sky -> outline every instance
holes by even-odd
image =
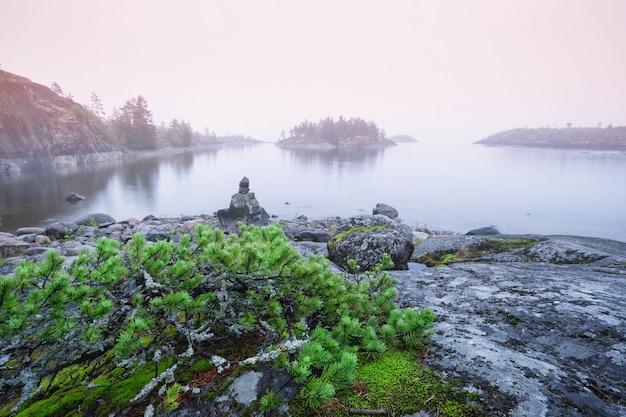
[[[99,97],[108,116],[130,99],[141,95],[146,99],[156,125],[176,119],[188,121],[196,132],[207,129],[219,135],[238,134],[272,142],[304,120],[315,121],[328,117],[358,117],[374,122],[389,135],[407,134],[421,141],[472,142],[507,129],[546,127],[626,125],[626,0],[159,0],[0,0],[0,68],[49,87],[54,82],[81,104],[89,104],[93,92]]]

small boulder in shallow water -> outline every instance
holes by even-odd
[[[379,214],[385,215],[390,218],[395,219],[398,217],[398,210],[393,207],[384,203],[377,203],[376,207],[372,210],[374,215]]]
[[[69,202],[75,202],[83,200],[85,200],[85,197],[81,195],[74,192],[72,192],[66,196],[65,200]]]

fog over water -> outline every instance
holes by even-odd
[[[425,225],[431,229],[464,233],[472,228],[494,225],[504,233],[569,234],[603,237],[626,241],[626,153],[528,148],[488,147],[468,144],[456,145],[422,142],[383,149],[324,150],[320,149],[282,149],[270,144],[235,147],[223,147],[195,153],[186,153],[55,172],[24,173],[16,178],[0,178],[0,230],[13,232],[20,226],[44,226],[54,221],[71,221],[84,214],[99,212],[110,214],[118,221],[132,217],[212,214],[219,209],[228,207],[231,195],[237,192],[240,179],[246,175],[261,205],[276,219],[290,219],[300,215],[315,219],[326,217],[369,214],[379,201],[396,207],[404,223],[413,227]],[[65,196],[71,192],[82,194],[87,199],[77,203],[66,203]]]

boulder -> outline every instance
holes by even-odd
[[[12,234],[0,232],[0,258],[6,258],[18,255],[22,253],[30,247],[29,243],[15,237]]]
[[[155,242],[163,240],[166,241],[170,241],[172,237],[177,231],[177,227],[173,227],[171,224],[165,223],[161,223],[155,220],[145,222],[133,228],[133,233],[143,234],[147,241]]]
[[[74,221],[77,225],[90,225],[94,224],[98,226],[107,226],[116,223],[116,220],[111,216],[107,214],[101,213],[91,213],[93,214],[88,214],[79,218]]]
[[[466,235],[484,236],[489,235],[497,235],[501,234],[499,230],[494,226],[486,226],[488,227],[476,228],[478,229],[473,229],[467,232]]]
[[[398,216],[398,211],[393,207],[384,203],[377,203],[376,207],[372,210],[374,215],[379,214],[385,215],[395,220]]]
[[[75,202],[83,200],[85,200],[85,197],[81,195],[74,192],[72,192],[65,197],[65,200],[71,202]]]
[[[387,253],[391,258],[394,264],[393,269],[408,270],[408,262],[414,250],[410,228],[392,220],[387,216],[379,214],[377,215],[360,215],[345,220],[339,223],[336,234],[328,241],[328,254],[331,261],[344,270],[351,270],[348,264],[348,259],[354,259],[360,267],[361,271],[369,270],[379,263],[383,253]]]
[[[56,222],[49,225],[48,226],[45,231],[46,235],[56,239],[62,239],[69,235],[73,234],[77,231],[79,226],[75,223],[69,222]]]

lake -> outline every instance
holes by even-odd
[[[263,207],[277,219],[289,219],[302,215],[315,219],[333,216],[345,217],[364,213],[369,214],[379,201],[397,208],[403,222],[413,227],[424,226],[434,230],[464,233],[473,228],[493,225],[506,234],[568,234],[601,237],[626,241],[626,153],[620,152],[501,147],[487,147],[470,144],[455,145],[420,142],[382,149],[326,150],[318,149],[282,149],[270,144],[222,147],[195,153],[190,152],[66,170],[26,172],[17,177],[0,177],[0,230],[14,232],[18,227],[46,225],[54,221],[71,221],[85,214],[99,212],[110,214],[117,220],[132,218],[210,214],[227,207],[243,176],[250,178],[250,187]],[[84,195],[86,200],[75,203],[66,202],[65,197],[72,192]]]

